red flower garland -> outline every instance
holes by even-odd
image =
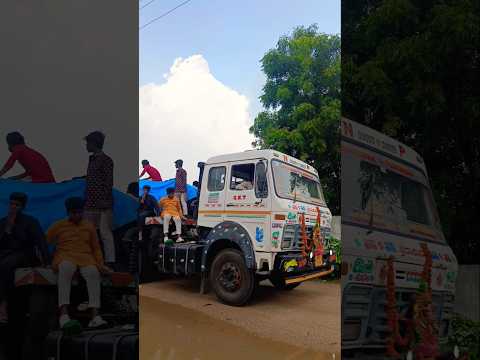
[[[310,251],[310,244],[309,244],[307,235],[306,231],[305,218],[304,214],[300,214],[300,226],[301,232],[302,246],[301,250],[303,259],[299,265],[302,267],[306,265],[307,260],[308,256],[308,252]]]
[[[395,281],[394,258],[390,256],[387,262],[386,297],[387,301],[386,309],[388,326],[392,330],[387,340],[386,354],[390,357],[399,357],[397,346],[408,350],[412,350],[412,344],[415,338],[414,333],[416,331],[420,340],[414,347],[415,358],[420,359],[435,358],[438,354],[438,343],[431,306],[432,306],[431,274],[432,264],[432,255],[426,244],[422,244],[421,247],[425,260],[421,277],[422,281],[414,307],[414,320],[407,322],[407,327],[405,337],[401,336],[399,330],[399,323],[400,317],[397,309],[395,291]]]

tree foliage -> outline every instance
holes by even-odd
[[[275,48],[267,52],[261,60],[262,69],[267,78],[260,98],[265,110],[257,116],[250,130],[256,137],[254,145],[259,148],[275,149],[300,159],[315,167],[319,172],[328,205],[333,213],[338,213],[340,198],[340,166],[339,143],[340,97],[340,36],[320,34],[316,25],[306,27],[297,27],[290,36],[284,36],[280,38]]]
[[[348,0],[342,2],[342,108],[343,116],[384,132],[414,148],[424,157],[447,238],[461,263],[478,262],[480,230],[480,121],[479,82],[480,42],[480,2],[471,0],[427,0],[423,1],[403,0]]]

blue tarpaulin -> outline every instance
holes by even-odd
[[[0,218],[6,216],[8,209],[9,197],[12,192],[22,192],[27,194],[29,198],[25,213],[36,217],[45,231],[55,222],[67,216],[64,203],[68,197],[77,196],[84,197],[85,185],[85,181],[81,179],[59,183],[39,184],[19,181],[7,180],[0,180]],[[117,190],[114,190],[114,229],[120,227],[136,220],[138,204],[138,200]]]
[[[144,185],[149,185],[151,188],[150,194],[158,200],[166,195],[167,189],[171,187],[175,189],[175,179],[172,179],[160,182],[158,181],[140,180],[139,185],[140,196],[143,194],[143,189],[142,191]],[[197,197],[198,191],[196,187],[187,184],[187,200]]]

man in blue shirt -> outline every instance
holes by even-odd
[[[159,208],[157,200],[150,194],[151,187],[148,185],[143,185],[143,194],[140,200],[140,204],[138,212],[138,217],[142,227],[145,223],[145,217],[159,216]]]

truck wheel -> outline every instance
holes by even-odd
[[[253,293],[255,286],[255,275],[246,265],[243,254],[239,251],[235,249],[224,249],[215,258],[211,267],[209,281],[218,299],[225,304],[236,306],[241,306],[247,303]]]
[[[292,290],[299,286],[302,283],[286,284],[284,279],[278,276],[272,276],[271,278],[270,276],[270,281],[275,288],[279,290],[285,290],[287,291]]]

